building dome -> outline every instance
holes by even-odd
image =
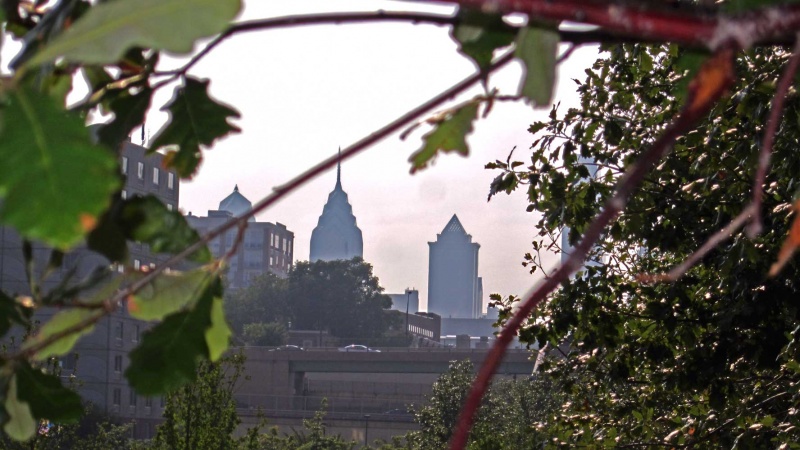
[[[238,191],[238,185],[236,185],[233,192],[219,203],[219,210],[228,212],[237,218],[249,212],[252,208],[252,203]],[[250,217],[248,221],[254,221],[254,217]]]
[[[341,169],[340,164],[337,168],[337,181],[334,189],[329,195],[317,225],[312,233],[310,245],[310,261],[322,260],[329,261],[342,259],[346,260],[355,257],[363,257],[363,244],[362,233],[358,226],[346,193],[342,188],[341,181]]]

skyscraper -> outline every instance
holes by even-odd
[[[341,179],[341,164],[337,168],[337,178],[335,188],[329,195],[317,225],[312,233],[310,244],[310,261],[322,260],[327,261],[343,259],[347,260],[356,257],[363,257],[363,246],[362,233],[358,226],[346,193],[342,190]]]
[[[482,310],[482,281],[478,274],[478,255],[480,244],[472,242],[472,236],[467,234],[455,213],[437,238],[437,242],[429,242],[429,274],[428,297],[428,311],[438,314],[443,318],[479,318]]]

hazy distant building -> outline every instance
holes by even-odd
[[[227,279],[229,288],[236,289],[249,286],[251,280],[260,275],[269,272],[285,277],[292,266],[294,234],[281,223],[258,222],[251,216],[237,251],[229,260]],[[219,202],[219,210],[209,210],[207,216],[203,217],[190,214],[185,217],[190,225],[202,235],[220,226],[232,218],[241,216],[251,210],[253,204],[241,193],[236,185],[232,193]],[[235,244],[239,230],[235,227],[209,242],[209,248],[215,257],[219,258],[226,254]]]
[[[480,244],[472,242],[472,238],[465,230],[455,214],[454,214],[441,233],[437,235],[437,242],[429,242],[429,274],[428,297],[428,311],[438,314],[443,318],[479,318],[482,311],[482,281],[478,274],[478,255]]]
[[[392,301],[391,309],[404,312],[408,311],[411,315],[419,311],[419,291],[415,289],[406,289],[404,294],[388,294]]]
[[[356,219],[352,212],[352,208],[348,200],[348,195],[343,191],[341,183],[341,168],[340,164],[337,168],[337,178],[335,188],[329,195],[317,225],[312,232],[310,244],[310,261],[322,260],[326,261],[339,260],[347,260],[357,257],[363,258],[363,246],[362,233],[356,223]]]

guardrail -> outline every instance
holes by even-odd
[[[266,414],[276,413],[283,414],[290,412],[314,412],[322,410],[323,400],[328,401],[325,409],[328,413],[371,414],[390,416],[413,416],[407,412],[411,404],[421,404],[424,399],[420,397],[419,402],[408,403],[403,401],[364,397],[343,398],[315,396],[285,396],[245,394],[235,395],[237,409],[254,413],[260,410]]]
[[[393,353],[483,353],[487,353],[489,349],[481,349],[471,348],[467,349],[461,348],[436,348],[432,347],[428,348],[385,347],[369,347],[375,350],[380,350],[380,352]],[[339,350],[339,347],[307,347],[302,351],[311,352],[340,352],[344,353],[347,351]],[[506,353],[526,353],[530,354],[536,350],[522,349],[508,349]],[[281,347],[251,346],[246,346],[249,348],[276,350]],[[346,353],[369,353],[362,351],[351,351]],[[280,350],[283,351],[300,351],[298,350]]]

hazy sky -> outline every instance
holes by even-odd
[[[475,71],[471,62],[458,54],[446,27],[386,23],[366,25],[320,26],[264,31],[236,36],[220,46],[192,70],[192,75],[211,79],[210,91],[215,98],[236,107],[243,116],[237,123],[243,132],[220,141],[206,155],[198,176],[180,186],[182,211],[203,216],[238,185],[241,193],[254,202],[311,165],[358,140]],[[428,246],[455,212],[475,242],[481,243],[479,273],[484,279],[484,298],[491,293],[522,294],[536,281],[520,263],[529,249],[536,217],[524,210],[527,205],[523,192],[486,201],[490,183],[496,173],[483,169],[486,162],[505,158],[516,145],[516,156],[524,159],[532,140],[526,130],[535,119],[545,117],[549,109],[535,111],[525,104],[497,104],[488,118],[478,122],[469,142],[473,153],[468,158],[452,155],[440,156],[433,167],[411,176],[407,159],[421,145],[422,127],[402,142],[397,135],[390,136],[365,153],[342,164],[342,181],[364,237],[364,254],[389,294],[411,286],[419,289],[423,308],[427,301]],[[335,181],[335,171],[331,171],[256,218],[261,221],[283,222],[295,235],[295,259],[308,259],[310,236]],[[415,3],[361,1],[248,2],[242,20],[329,10],[409,9],[425,7]],[[562,67],[556,101],[571,105],[576,100],[572,78],[584,78],[583,70],[597,58],[596,48],[579,49]],[[491,85],[510,95],[516,92],[521,69],[515,62],[492,77]],[[153,112],[147,121],[153,135],[166,115]],[[481,92],[477,88],[460,101]],[[448,12],[449,8],[427,9]],[[171,96],[170,88],[161,98]]]

